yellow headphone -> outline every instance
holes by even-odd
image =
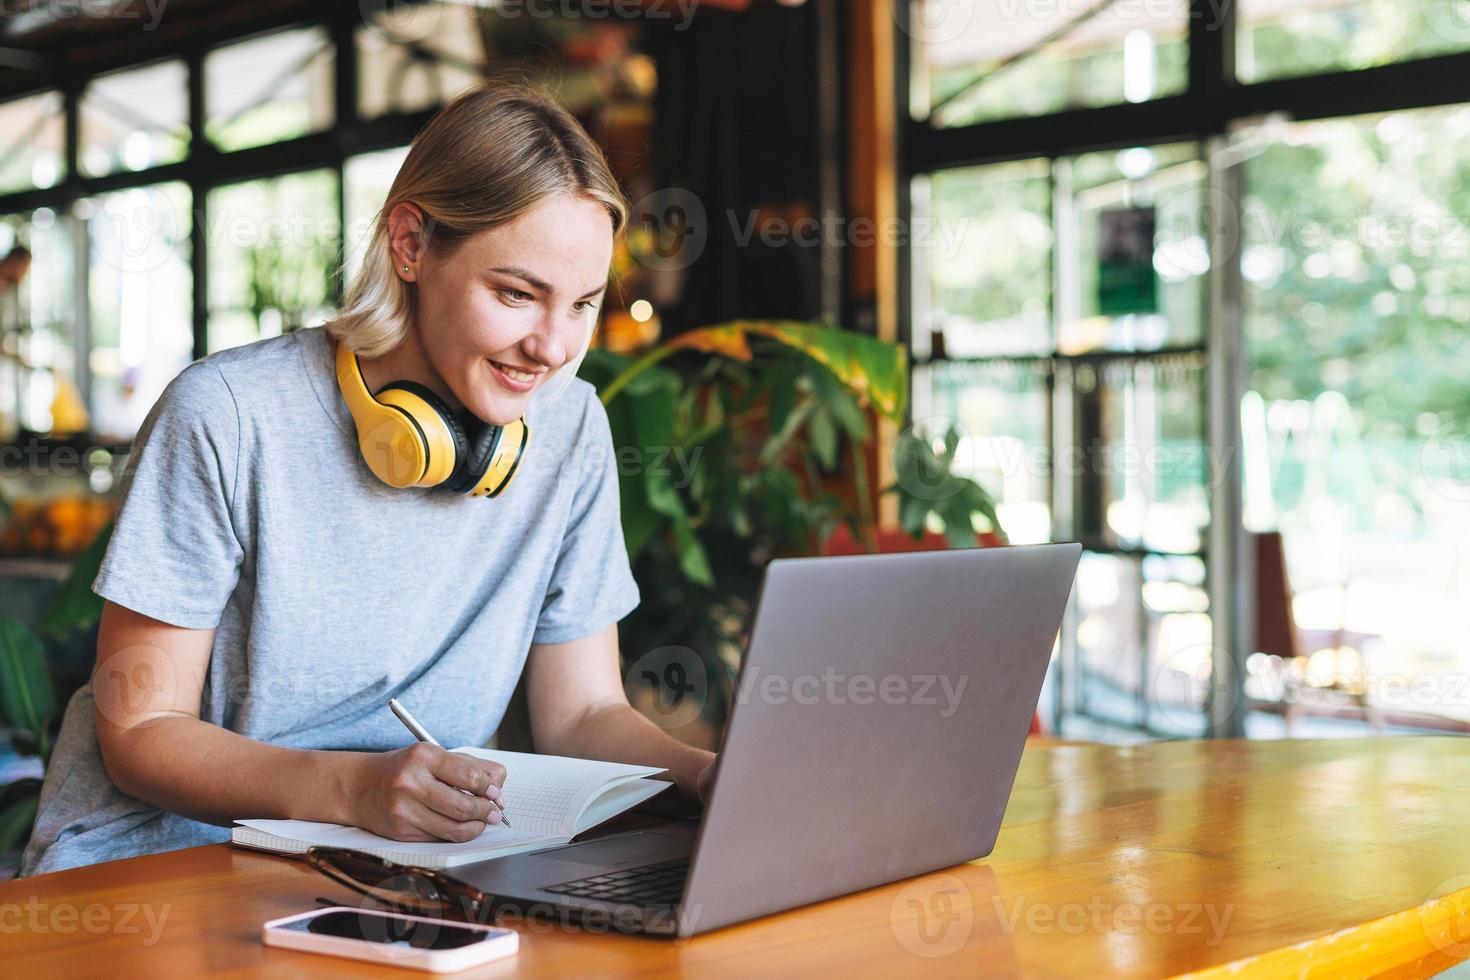
[[[495,497],[512,479],[530,434],[523,418],[501,428],[472,417],[463,425],[452,410],[425,385],[403,380],[386,385],[375,395],[368,390],[356,355],[336,339],[335,378],[356,428],[360,451],[371,472],[381,481],[396,488],[441,486],[473,496]]]

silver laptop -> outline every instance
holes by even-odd
[[[718,777],[702,821],[672,821],[559,848],[459,867],[454,875],[495,896],[498,909],[529,916],[546,915],[627,931],[686,936],[984,857],[994,848],[1080,555],[1078,543],[1036,546],[773,560],[768,566],[721,753]]]

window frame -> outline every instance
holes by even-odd
[[[1189,0],[1187,86],[1185,92],[1138,103],[1065,110],[1049,114],[941,128],[911,116],[912,8],[917,0],[895,0],[893,11],[894,100],[898,116],[895,155],[898,219],[907,228],[913,221],[913,178],[952,169],[1040,158],[1055,166],[1058,159],[1091,152],[1197,141],[1210,168],[1209,191],[1238,202],[1243,190],[1238,166],[1217,166],[1233,128],[1273,114],[1304,121],[1470,103],[1470,51],[1399,61],[1387,65],[1242,83],[1234,60],[1240,13],[1234,0]],[[1233,257],[1211,266],[1205,335],[1194,354],[1204,360],[1204,419],[1209,450],[1230,461],[1210,491],[1210,524],[1200,556],[1206,560],[1215,667],[1207,735],[1244,736],[1246,658],[1249,654],[1251,611],[1238,448],[1241,441],[1239,407],[1247,379],[1240,261],[1217,228],[1210,252]],[[897,243],[897,340],[912,350],[915,288],[912,246],[905,236]],[[1063,626],[1058,675],[1050,686],[1054,721],[1078,700],[1078,679],[1069,672],[1068,635],[1076,626],[1071,606]],[[1136,727],[1149,732],[1146,647]],[[1136,351],[1081,356],[1136,361],[1150,356]],[[911,386],[916,372],[947,357],[909,361]],[[1077,356],[1038,355],[1052,370]],[[1148,557],[1137,549],[1099,549],[1089,545],[1089,551]]]
[[[269,15],[152,55],[97,63],[86,71],[37,72],[29,84],[3,93],[4,102],[53,91],[61,92],[65,127],[63,175],[53,186],[0,194],[0,215],[23,214],[47,207],[59,214],[72,214],[77,201],[116,191],[178,181],[189,187],[192,205],[190,232],[192,287],[192,356],[197,360],[208,352],[209,286],[208,265],[209,191],[247,181],[321,169],[333,171],[337,179],[336,211],[340,238],[346,228],[345,163],[359,154],[405,146],[436,112],[438,107],[361,119],[358,110],[358,69],[356,33],[374,11],[371,5],[333,5],[315,14],[295,10]],[[206,101],[205,58],[209,53],[240,42],[293,30],[324,27],[332,48],[334,116],[328,128],[286,140],[228,152],[217,151],[206,135]],[[80,169],[80,101],[87,86],[97,77],[181,59],[186,69],[189,147],[184,159],[135,171],[126,169],[100,176],[85,176]],[[75,270],[73,301],[78,348],[91,351],[88,269],[85,264]],[[91,381],[84,357],[75,381],[85,404],[90,405]],[[107,449],[126,452],[127,444],[106,443]],[[340,302],[342,286],[339,281],[334,301]],[[86,446],[102,444],[88,438]]]

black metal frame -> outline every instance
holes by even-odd
[[[1188,69],[1186,92],[1141,103],[1067,110],[1045,115],[942,128],[909,117],[910,76],[909,15],[913,0],[894,0],[897,19],[894,98],[901,114],[898,160],[900,216],[907,223],[913,218],[909,188],[914,177],[956,168],[1026,159],[1048,159],[1135,146],[1195,142],[1203,147],[1236,125],[1273,113],[1299,121],[1470,103],[1470,51],[1401,62],[1371,69],[1340,71],[1247,84],[1236,79],[1235,44],[1239,14],[1234,0],[1189,0]],[[1184,354],[1206,359],[1209,346],[1202,337],[1200,345],[1150,352],[1104,351],[1076,356],[1047,354],[1025,357],[981,357],[962,360],[1030,362],[1042,366],[1048,390],[1048,442],[1053,440],[1054,386],[1058,367],[1082,362],[1141,361]],[[899,245],[899,338],[912,345],[912,252],[906,238]],[[1156,552],[1091,541],[1087,550],[1140,560]],[[1210,423],[1208,384],[1201,384],[1206,430]],[[913,362],[911,372],[929,364],[958,358],[931,357],[927,362]],[[1206,546],[1192,555],[1208,559]]]
[[[907,147],[908,177],[943,169],[1024,158],[1051,157],[1132,146],[1198,140],[1226,133],[1231,124],[1276,112],[1301,121],[1470,102],[1470,51],[1360,69],[1242,84],[1235,79],[1236,4],[1226,0],[1215,24],[1214,0],[1190,0],[1188,87],[1185,93],[1141,103],[1069,110],[1038,117],[1017,118],[942,129],[904,115],[903,140]],[[908,107],[907,70],[902,70],[900,84],[901,107]],[[903,68],[909,64],[907,46],[901,43]]]
[[[330,169],[337,175],[337,212],[339,236],[345,236],[347,223],[343,168],[349,159],[359,154],[406,145],[434,113],[434,108],[361,120],[357,110],[358,67],[355,34],[372,12],[372,4],[332,4],[277,11],[264,19],[258,18],[195,37],[187,46],[146,60],[98,61],[96,70],[78,78],[39,73],[25,92],[8,93],[16,97],[59,88],[63,95],[66,134],[64,179],[52,187],[0,195],[0,215],[22,213],[43,207],[68,214],[76,201],[103,193],[170,182],[186,183],[191,193],[191,241],[193,357],[203,357],[208,347],[208,192],[214,189],[240,182],[320,169]],[[217,151],[205,135],[205,59],[209,52],[249,38],[288,30],[325,27],[333,47],[334,123],[327,129],[276,143],[229,152]],[[182,59],[187,71],[189,148],[184,160],[136,171],[123,171],[96,177],[83,176],[78,169],[79,104],[86,85],[101,74]],[[91,316],[80,296],[76,319],[78,329],[86,333]]]

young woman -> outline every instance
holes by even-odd
[[[589,341],[628,208],[597,146],[563,107],[524,88],[472,90],[445,107],[416,138],[386,200],[342,316],[328,324],[217,353],[188,366],[168,387],[141,428],[123,478],[117,524],[94,588],[105,600],[94,677],[69,702],[21,872],[29,874],[227,839],[234,818],[277,817],[352,824],[399,840],[468,840],[498,821],[502,767],[415,741],[385,705],[396,696],[444,746],[484,744],[495,731],[524,668],[537,751],[667,767],[682,794],[700,797],[711,779],[713,754],[680,744],[628,706],[621,683],[616,624],[641,598],[628,566],[619,519],[617,473],[607,417],[591,385],[573,376]]]

